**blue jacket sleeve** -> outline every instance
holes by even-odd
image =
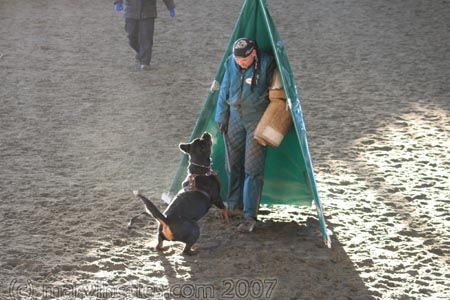
[[[168,10],[170,11],[170,10],[175,8],[175,4],[173,0],[163,0],[163,1],[165,4]]]
[[[216,111],[215,118],[215,122],[219,124],[224,124],[228,123],[229,113],[229,109],[230,111],[229,105],[227,101],[229,97],[230,75],[227,67],[228,61],[225,64],[225,71],[223,79],[221,84],[218,98]]]

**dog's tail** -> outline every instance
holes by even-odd
[[[162,226],[162,233],[166,239],[171,240],[171,241],[175,239],[174,235],[169,225],[168,224],[168,220],[166,216],[148,199],[144,196],[139,193],[139,191],[133,191],[133,193],[143,201],[146,207],[146,209],[152,216],[158,220],[158,221]]]
[[[156,219],[160,222],[164,224],[167,224],[167,219],[164,215],[149,199],[144,196],[140,194],[140,192],[136,190],[137,191],[133,191],[134,195],[142,200],[148,212]]]

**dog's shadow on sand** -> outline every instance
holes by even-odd
[[[181,256],[181,245],[172,244],[159,254],[163,266],[170,286],[185,287],[187,292],[209,292],[206,296],[201,294],[197,295],[200,299],[214,295],[219,299],[226,297],[252,299],[260,293],[273,299],[328,299],[332,298],[357,299],[371,299],[375,294],[366,287],[337,237],[332,236],[332,249],[327,248],[321,239],[319,222],[312,214],[301,221],[282,218],[274,218],[270,215],[263,215],[253,233],[240,233],[235,229],[240,220],[233,220],[227,225],[213,214],[209,213],[201,223],[201,236],[199,240],[197,253],[192,256]],[[186,280],[180,282],[179,273],[180,266],[186,273]],[[173,264],[174,256],[179,256],[179,266]]]

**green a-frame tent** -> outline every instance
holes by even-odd
[[[224,62],[231,53],[233,42],[240,37],[247,37],[256,40],[261,50],[270,53],[274,58],[280,73],[294,125],[284,139],[280,146],[276,148],[269,147],[266,158],[262,203],[271,205],[276,204],[307,205],[315,204],[317,211],[324,242],[330,247],[331,243],[325,221],[322,207],[317,189],[312,163],[308,146],[305,127],[300,103],[300,99],[289,62],[281,39],[275,27],[272,19],[268,11],[266,0],[246,0],[244,3],[219,66],[216,76],[191,136],[191,140],[198,137],[207,130],[214,138],[212,162],[213,160],[214,170],[218,173],[222,183],[222,198],[226,200],[227,190],[227,177],[225,169],[225,150],[223,138],[214,121],[214,117],[220,84],[224,74]],[[177,193],[185,176],[188,162],[184,155],[170,190],[171,195]]]

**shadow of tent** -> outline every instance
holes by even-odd
[[[242,234],[237,232],[234,225],[240,221],[233,221],[231,225],[226,225],[210,216],[202,226],[202,235],[198,244],[199,248],[197,255],[193,256],[186,256],[182,267],[190,268],[190,278],[184,282],[173,275],[177,272],[167,253],[159,256],[166,267],[166,272],[172,291],[174,286],[185,287],[183,296],[194,296],[201,299],[214,296],[220,299],[227,297],[238,298],[254,296],[264,292],[264,296],[274,299],[329,299],[333,298],[358,299],[373,299],[374,292],[368,290],[345,251],[337,238],[333,236],[333,249],[327,249],[320,240],[320,224],[316,218],[310,217],[305,222],[300,224],[294,221],[286,222],[278,222],[271,220],[264,221],[250,234]]]

